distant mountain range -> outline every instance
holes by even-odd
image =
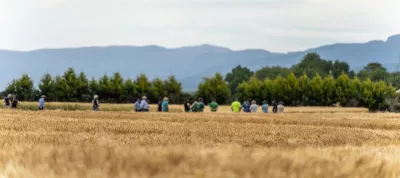
[[[97,78],[105,74],[111,75],[115,72],[119,72],[125,77],[135,78],[139,73],[144,73],[151,79],[156,77],[165,78],[171,75],[175,75],[183,84],[184,90],[192,90],[196,88],[198,83],[206,76],[211,76],[218,72],[225,74],[237,65],[245,66],[253,70],[259,69],[265,66],[271,66],[275,65],[284,66],[290,66],[299,62],[306,53],[313,52],[320,54],[322,58],[333,60],[337,59],[348,62],[354,70],[359,70],[361,67],[370,62],[380,62],[390,70],[395,70],[400,58],[400,35],[395,35],[390,37],[385,41],[380,41],[376,40],[364,43],[340,43],[323,46],[298,52],[280,53],[276,53],[258,49],[241,50],[237,51],[222,47],[210,45],[191,46],[171,49],[153,45],[147,46],[120,46],[98,47],[67,48],[57,49],[43,49],[25,52],[19,51],[0,50],[0,60],[2,65],[0,79],[0,90],[3,88],[14,78],[20,77],[22,73],[28,73],[34,80],[37,85],[42,76],[47,72],[56,75],[62,74],[68,67],[74,67],[77,72],[84,71],[88,76]]]

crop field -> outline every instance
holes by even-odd
[[[88,110],[76,111],[52,110],[40,111],[0,109],[0,178],[7,177],[51,178],[94,177],[98,178],[113,177],[154,177],[158,178],[207,177],[229,178],[272,177],[284,178],[289,177],[357,177],[361,178],[374,177],[400,177],[400,115],[389,113],[368,113],[366,109],[358,108],[288,107],[285,114],[265,114],[261,113],[249,114],[241,113],[237,114],[231,113],[229,107],[223,106],[218,113],[186,113],[180,112],[182,106],[172,106],[173,113],[137,113],[129,111],[132,105],[102,105],[104,111],[94,112]],[[126,109],[118,111],[112,107]]]

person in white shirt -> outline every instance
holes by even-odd
[[[145,97],[144,95],[142,98],[142,102],[141,100],[140,105],[141,112],[149,112],[149,105],[147,99],[146,95]]]
[[[250,108],[250,112],[252,113],[256,113],[258,109],[258,105],[257,105],[255,100],[253,100],[251,105]]]

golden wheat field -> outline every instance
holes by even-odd
[[[6,177],[51,178],[55,177],[68,178],[145,177],[164,178],[197,177],[239,178],[262,177],[294,178],[299,177],[357,177],[361,178],[374,177],[400,177],[400,115],[388,113],[368,113],[366,109],[354,108],[337,108],[309,107],[287,108],[285,114],[234,114],[229,111],[229,107],[222,107],[219,113],[136,113],[128,111],[101,112],[49,110],[44,112],[4,109],[0,109],[0,178]],[[176,106],[177,112],[180,106]]]

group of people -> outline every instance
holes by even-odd
[[[236,113],[238,113],[242,111],[246,113],[256,113],[258,110],[259,106],[255,100],[254,99],[251,103],[251,105],[249,101],[244,101],[244,103],[242,104],[236,99],[231,105],[231,110]],[[273,110],[272,108],[273,113],[283,113],[284,111],[284,104],[281,100],[279,103],[273,102]],[[264,113],[268,113],[269,111],[269,106],[267,101],[263,101],[263,106],[262,104],[261,108]]]
[[[15,108],[13,109],[17,108],[17,107],[19,103],[18,99],[14,96],[10,94],[8,95],[4,98],[4,107],[7,108]]]
[[[242,105],[237,98],[231,105],[232,112],[238,113],[242,111],[246,113],[257,113],[259,106],[256,101],[253,100],[251,103],[248,101],[244,101]],[[184,104],[184,112],[204,112],[205,106],[203,99],[199,98],[192,103],[188,99]],[[136,100],[134,104],[134,108],[136,112],[149,112],[150,106],[149,108],[149,103],[146,96],[145,96]],[[4,98],[4,104],[5,108],[17,108],[18,103],[19,103],[16,97],[10,94]],[[169,97],[165,97],[159,100],[157,104],[157,112],[169,112]],[[284,113],[284,104],[281,100],[279,103],[273,102],[272,113]],[[92,102],[93,107],[93,111],[98,111],[100,106],[99,100],[98,99],[98,95],[94,95]],[[209,102],[210,112],[217,112],[219,108],[219,105],[214,98],[210,104]],[[44,110],[45,106],[45,100],[46,96],[42,95],[38,102],[39,110]],[[261,110],[265,113],[268,113],[269,107],[268,102],[265,100],[261,106]]]

